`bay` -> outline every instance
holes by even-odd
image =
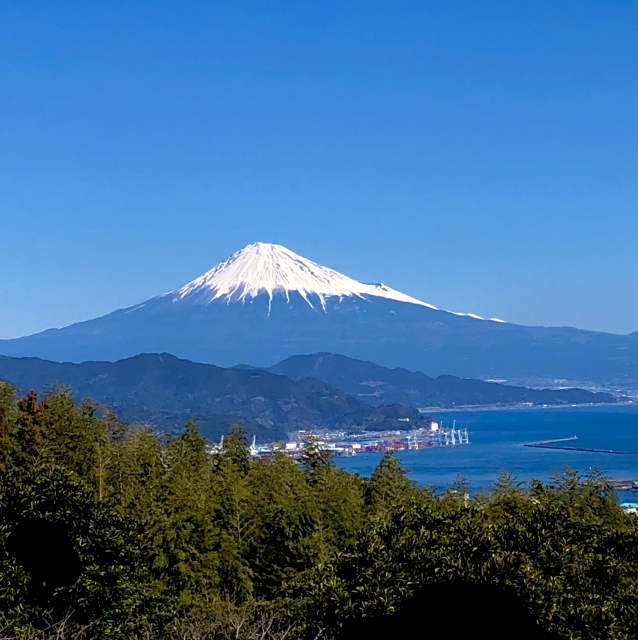
[[[430,485],[439,490],[447,488],[461,475],[468,481],[472,492],[485,490],[493,484],[501,470],[507,470],[522,482],[535,478],[547,482],[553,471],[561,472],[566,465],[584,475],[596,466],[612,479],[638,479],[638,405],[609,405],[596,407],[583,407],[465,411],[433,413],[448,428],[456,421],[457,427],[468,427],[470,444],[403,451],[398,453],[411,478],[421,485]],[[337,465],[348,470],[368,477],[381,458],[381,454],[368,453],[346,458],[337,458]],[[527,443],[570,437],[577,436],[578,440],[556,444],[596,449],[609,449],[625,453],[618,454],[525,447]],[[619,500],[638,502],[638,494],[634,492],[619,492]]]

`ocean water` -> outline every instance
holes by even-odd
[[[454,419],[458,428],[467,426],[470,444],[400,452],[398,454],[411,477],[420,484],[433,486],[440,490],[450,486],[459,475],[466,477],[472,492],[484,490],[494,483],[500,470],[506,470],[515,475],[518,481],[526,482],[533,478],[548,481],[553,470],[560,472],[566,465],[583,474],[595,467],[601,468],[611,479],[638,479],[638,405],[625,406],[583,407],[446,412],[432,414],[450,428]],[[346,458],[337,458],[337,464],[343,468],[368,477],[383,454],[369,453]],[[623,454],[600,453],[524,447],[525,443],[575,436],[579,439],[562,445],[627,452]],[[619,492],[619,501],[638,502],[638,492]]]

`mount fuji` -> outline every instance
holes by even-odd
[[[0,354],[15,357],[34,356],[58,361],[117,360],[143,353],[171,353],[181,358],[224,366],[242,363],[266,368],[292,355],[322,352],[337,353],[391,367],[404,367],[431,375],[450,374],[465,377],[514,381],[536,379],[543,384],[564,380],[609,385],[631,385],[638,380],[638,334],[618,335],[569,328],[524,327],[499,320],[446,311],[381,284],[365,284],[302,257],[278,244],[252,243],[200,277],[178,289],[102,317],[16,339],[0,341]]]

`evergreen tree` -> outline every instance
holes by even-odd
[[[545,483],[534,481],[524,486],[504,472],[490,492],[471,497],[466,481],[459,481],[441,496],[414,484],[395,453],[385,454],[369,479],[339,469],[315,439],[310,438],[300,464],[278,450],[271,458],[252,459],[241,427],[232,428],[219,452],[212,449],[191,421],[179,436],[167,437],[148,428],[121,424],[111,413],[89,403],[77,404],[67,390],[56,390],[40,399],[34,392],[17,399],[14,389],[0,383],[0,629],[7,638],[46,638],[45,628],[75,611],[57,637],[98,638],[261,638],[265,640],[333,638],[346,620],[388,615],[401,609],[420,586],[455,579],[511,587],[544,628],[575,639],[625,640],[638,637],[638,519],[621,511],[609,480],[596,470],[583,478],[568,468]],[[19,523],[34,518],[65,527],[81,562],[80,578],[71,586],[50,587],[45,605],[34,596],[31,570],[6,553],[9,537]]]
[[[302,465],[305,469],[309,478],[314,479],[318,478],[334,465],[330,452],[325,449],[320,443],[317,437],[313,434],[307,434],[304,444],[302,456]]]
[[[418,494],[415,483],[407,477],[407,473],[394,451],[388,451],[383,457],[365,484],[365,496],[367,504],[372,508],[372,513],[379,516],[388,516],[405,506],[410,500],[415,498]]]

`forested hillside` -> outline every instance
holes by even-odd
[[[59,385],[72,387],[76,398],[106,404],[122,421],[148,424],[168,433],[177,433],[191,417],[207,439],[218,440],[235,422],[240,422],[250,436],[255,435],[260,443],[288,439],[287,433],[303,429],[382,430],[424,426],[428,419],[417,411],[417,407],[451,407],[465,405],[515,404],[524,402],[552,405],[615,402],[613,396],[603,393],[592,393],[581,389],[541,391],[446,376],[433,379],[421,373],[398,369],[391,370],[377,365],[332,354],[292,357],[267,370],[245,367],[224,368],[183,360],[168,354],[144,354],[116,362],[59,363],[35,358],[9,358],[0,356],[0,380],[16,385],[23,393],[33,389],[41,393]],[[409,417],[409,423],[399,421]]]
[[[369,362],[329,353],[319,353],[311,355],[291,356],[267,370],[285,375],[296,380],[312,377],[342,390],[371,404],[400,403],[420,407],[438,407],[494,405],[508,405],[528,403],[534,405],[562,405],[595,403],[612,403],[616,400],[611,394],[589,391],[577,388],[565,389],[532,389],[501,384],[475,379],[466,379],[444,374],[434,378],[421,372],[398,368],[391,369]]]
[[[79,400],[87,399],[107,405],[123,421],[149,424],[168,433],[179,431],[190,418],[195,420],[200,430],[210,439],[218,440],[232,424],[240,422],[251,437],[255,434],[260,442],[287,440],[287,432],[305,429],[337,428],[346,430],[404,428],[406,423],[398,422],[399,418],[410,417],[410,426],[417,427],[427,422],[414,407],[396,405],[377,408],[321,381],[313,379],[293,380],[288,377],[260,370],[228,369],[179,359],[169,354],[143,354],[116,362],[57,363],[36,358],[8,358],[0,356],[0,379],[16,386],[24,392],[29,390],[46,391],[57,385],[71,387]]]
[[[569,638],[625,640],[638,636],[638,520],[619,509],[608,481],[594,473],[585,480],[568,471],[548,484],[536,482],[521,488],[504,474],[489,494],[470,497],[462,480],[442,495],[411,483],[395,455],[385,455],[369,479],[338,469],[312,441],[300,465],[280,452],[269,459],[250,459],[242,430],[232,429],[221,452],[207,453],[207,442],[190,423],[179,436],[161,436],[148,429],[120,424],[112,415],[101,418],[90,403],[78,405],[64,392],[40,398],[32,394],[19,398],[8,385],[0,386],[0,638],[164,639],[309,640],[354,637],[352,629],[381,628],[382,620],[396,611],[408,611],[409,597],[425,585],[439,585],[434,592],[444,593],[453,580],[509,589],[538,624],[537,632],[528,626],[507,637],[540,637],[540,629]],[[420,613],[430,628],[439,619],[448,638],[469,622],[477,637],[484,637],[512,612],[493,600],[477,611],[474,601],[446,597]],[[69,534],[69,553],[77,555],[77,575],[61,577],[55,562],[34,565],[15,551],[22,544],[18,532],[33,521],[52,523]],[[47,537],[38,538],[38,550],[46,560],[60,556]]]

